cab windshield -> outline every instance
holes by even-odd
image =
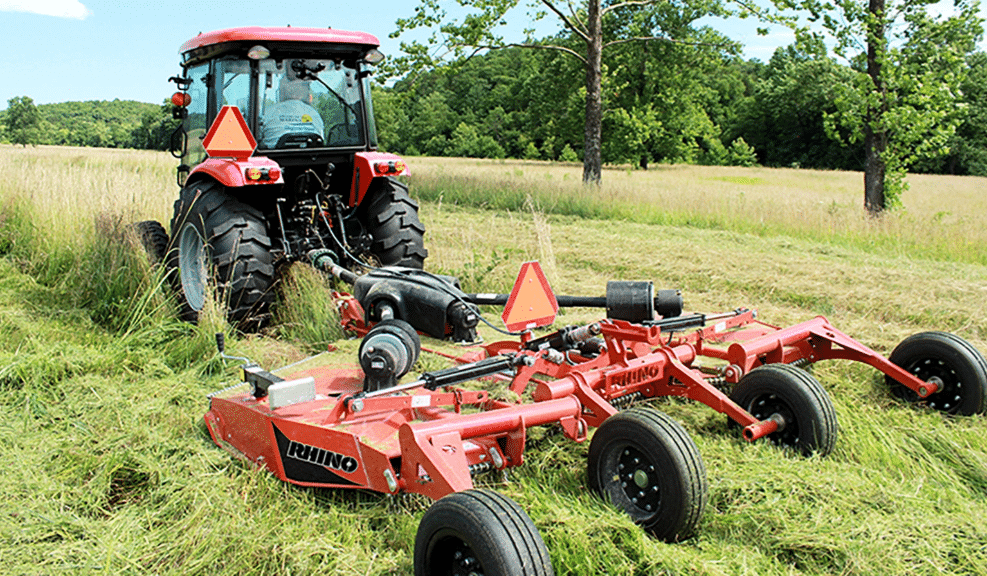
[[[254,61],[237,59],[216,61],[217,81],[221,82],[222,105],[237,105],[246,116],[252,112],[256,101],[256,117],[249,120],[260,150],[363,146],[367,144],[368,132],[373,139],[373,125],[365,127],[363,118],[365,113],[364,94],[369,94],[369,83],[366,77],[360,78],[357,69],[333,60],[305,59],[264,60]],[[258,66],[257,82],[252,89],[250,69],[251,65]]]

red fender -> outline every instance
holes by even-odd
[[[187,181],[192,181],[194,176],[199,175],[208,176],[229,188],[237,188],[248,186],[271,184],[284,184],[281,167],[275,162],[265,157],[251,157],[245,160],[237,160],[226,158],[208,158],[191,170]],[[266,170],[267,178],[256,180],[248,178],[247,170],[253,168],[259,169],[263,175]]]
[[[355,154],[353,180],[349,202],[349,206],[356,206],[362,202],[374,178],[390,176],[401,176],[410,175],[410,170],[401,158],[393,154],[374,152],[360,152]]]

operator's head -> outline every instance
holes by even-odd
[[[281,100],[299,100],[307,102],[310,100],[310,91],[309,82],[297,80],[292,81],[286,79],[280,84]]]
[[[310,81],[299,79],[296,72],[291,65],[292,61],[285,61],[285,76],[283,77],[279,86],[279,96],[282,101],[287,100],[299,100],[307,102],[310,100]]]

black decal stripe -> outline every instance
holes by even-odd
[[[358,487],[362,485],[337,475],[323,466],[288,457],[288,447],[292,443],[278,427],[272,423],[278,446],[278,450],[282,466],[288,479],[299,482],[318,483]],[[301,450],[294,450],[295,456],[302,456]],[[312,456],[311,452],[317,450],[312,447],[306,456]],[[354,465],[353,472],[359,467]]]

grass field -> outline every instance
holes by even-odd
[[[293,488],[215,448],[202,422],[206,395],[237,376],[214,355],[212,333],[226,330],[229,350],[272,367],[298,360],[334,337],[320,278],[300,269],[280,300],[279,320],[268,334],[236,336],[214,312],[196,328],[176,322],[159,277],[128,239],[128,223],[143,219],[168,220],[176,193],[172,159],[164,154],[85,149],[0,147],[0,335],[0,436],[7,465],[0,472],[0,565],[4,574],[410,574],[415,528],[428,503],[420,498]],[[422,199],[429,270],[460,275],[469,291],[507,291],[521,262],[539,258],[558,293],[600,295],[608,279],[651,279],[662,288],[681,288],[689,311],[716,312],[750,305],[769,323],[790,324],[822,313],[842,330],[885,354],[911,332],[951,330],[987,351],[987,228],[985,178],[912,177],[904,211],[875,221],[863,216],[860,174],[787,170],[661,166],[649,172],[606,170],[601,191],[585,192],[577,165],[410,158],[412,195]],[[826,362],[813,371],[835,401],[841,431],[835,452],[826,458],[799,458],[762,443],[747,444],[707,407],[672,399],[654,403],[684,425],[700,448],[710,483],[710,500],[696,538],[675,545],[656,542],[585,488],[586,446],[532,431],[524,467],[480,481],[520,502],[542,532],[558,574],[684,575],[987,574],[987,422],[984,417],[947,418],[892,401],[874,370],[843,362]],[[566,311],[559,323],[594,317],[590,311]]]

